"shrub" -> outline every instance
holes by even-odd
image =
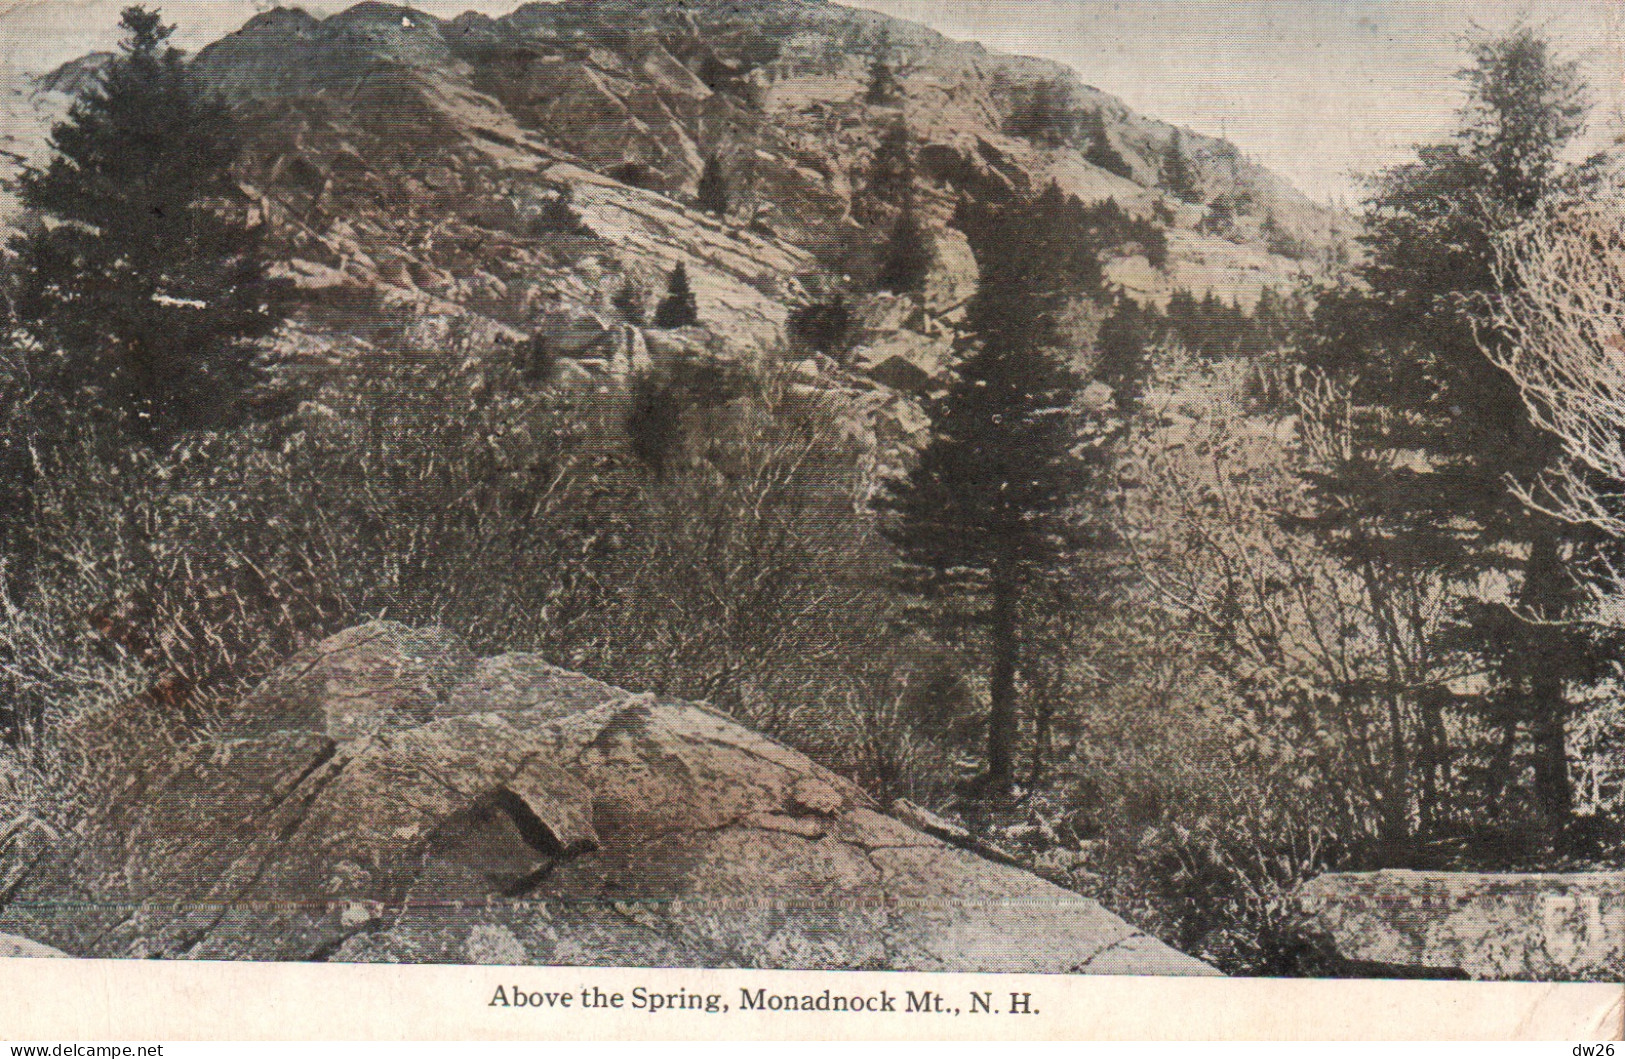
[[[611,167],[605,174],[627,186],[647,190],[659,190],[663,181],[659,174],[646,164],[635,162],[628,162]]]
[[[654,319],[654,326],[663,329],[673,329],[695,326],[699,323],[697,303],[688,275],[686,265],[680,262],[671,273],[667,293],[657,307]]]
[[[838,357],[846,352],[851,338],[853,317],[843,295],[837,294],[832,300],[814,303],[792,310],[789,317],[789,333],[815,351],[830,356]]]
[[[574,193],[572,188],[567,185],[559,188],[555,195],[545,201],[530,225],[530,234],[534,237],[553,235],[584,236],[589,237],[594,234],[573,206]]]
[[[898,294],[914,292],[922,289],[935,259],[935,250],[931,237],[911,209],[905,209],[893,227],[884,251],[881,267],[876,281],[879,289]]]
[[[533,386],[524,345],[478,351],[454,336],[445,352],[365,354],[347,363],[288,420],[160,452],[107,449],[88,428],[79,449],[46,466],[38,507],[20,527],[41,557],[25,598],[0,597],[0,651],[20,749],[0,765],[62,761],[20,787],[19,799],[69,800],[84,789],[86,760],[110,769],[153,760],[206,727],[247,687],[300,646],[373,616],[452,629],[482,652],[529,650],[626,687],[710,701],[840,769],[873,777],[900,792],[931,790],[930,733],[868,695],[871,684],[908,667],[907,653],[892,644],[886,548],[856,503],[866,474],[841,397],[808,397],[778,378],[711,361],[678,366],[656,381],[680,402],[679,437],[659,474],[624,456],[636,444],[624,428],[637,394],[612,390],[579,398]],[[185,681],[185,697],[167,695],[176,674]],[[92,613],[112,635],[91,635]]]
[[[615,308],[629,324],[641,327],[646,323],[647,294],[643,287],[628,278],[612,298],[612,303]]]

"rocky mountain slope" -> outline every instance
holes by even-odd
[[[1182,287],[1250,302],[1263,287],[1290,288],[1350,238],[1348,219],[1316,205],[1226,143],[1185,131],[1182,138],[1200,202],[1179,201],[1156,187],[1174,129],[1130,110],[1059,65],[992,53],[908,23],[818,0],[530,3],[499,19],[471,13],[445,21],[408,8],[368,2],[321,20],[300,10],[271,9],[195,56],[199,74],[236,104],[250,134],[242,184],[273,228],[280,272],[340,309],[299,322],[312,339],[290,341],[292,350],[380,341],[377,304],[487,336],[553,335],[560,352],[597,370],[650,363],[643,323],[677,263],[689,269],[698,296],[702,331],[667,349],[726,348],[748,358],[782,345],[789,312],[832,291],[852,287],[862,327],[850,375],[818,369],[828,383],[869,390],[878,364],[929,377],[945,368],[962,304],[975,290],[975,258],[947,218],[961,194],[1000,197],[1056,183],[1090,202],[1113,198],[1131,213],[1167,225],[1170,256],[1161,268],[1127,245],[1108,264],[1108,277],[1135,296],[1155,301]],[[911,131],[917,170],[912,193],[936,238],[936,265],[923,296],[901,311],[863,295],[863,275],[897,208],[873,191],[881,142],[900,122]],[[1073,132],[1048,144],[1005,132],[1026,99],[1053,84],[1070,112],[1093,121],[1122,164],[1112,173],[1088,161],[1089,136]],[[29,98],[36,112],[55,114],[96,68],[92,56],[52,73]],[[697,185],[708,159],[727,177],[731,205],[720,217],[696,208]],[[876,63],[894,72],[896,92],[870,100]],[[444,325],[414,335],[420,345],[443,341]],[[39,156],[18,144],[16,159]]]
[[[130,718],[112,718],[102,735],[118,748],[94,798],[101,808],[74,836],[39,836],[35,855],[8,884],[0,929],[35,944],[11,941],[9,951],[37,953],[46,944],[74,956],[391,962],[942,970],[1124,974],[1211,974],[1212,970],[1133,929],[1094,902],[899,821],[849,783],[798,754],[697,705],[624,692],[519,653],[481,660],[444,631],[378,623],[345,632],[291,659],[240,704],[212,736],[173,755],[132,755]],[[930,829],[933,820],[905,803],[898,807]]]

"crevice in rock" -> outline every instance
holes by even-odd
[[[616,709],[576,756],[577,761],[589,751],[607,749],[613,736],[625,734],[634,738],[646,734],[648,723],[652,718],[654,701],[651,696],[632,696]]]
[[[281,679],[281,683],[294,684],[306,677],[324,662],[337,658],[358,648],[382,638],[390,630],[381,627],[368,635],[360,637],[338,649],[326,652],[318,652],[310,662],[295,673]]]
[[[510,898],[521,898],[537,889],[553,872],[557,868],[559,861],[551,860],[520,880],[502,890],[503,896]]]
[[[571,858],[597,849],[596,844],[585,839],[566,845],[545,822],[541,820],[524,800],[506,787],[499,787],[488,796],[495,806],[507,814],[525,842],[538,852],[554,858]]]
[[[1142,933],[1133,932],[1106,945],[1070,969],[1067,973],[1086,973],[1088,968],[1109,953],[1121,947],[1138,938],[1146,937]]]
[[[639,849],[670,838],[718,834],[732,829],[755,830],[767,833],[779,833],[760,828],[753,828],[745,823],[747,815],[739,815],[718,824],[702,827],[681,827],[665,829],[640,835],[633,839],[619,844],[623,850],[628,851]]]

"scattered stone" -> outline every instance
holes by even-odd
[[[1381,871],[1323,875],[1304,884],[1295,894],[1299,934],[1333,962],[1354,972],[1395,977],[1451,977],[1484,980],[1619,981],[1625,974],[1625,873],[1500,875],[1438,872]]]

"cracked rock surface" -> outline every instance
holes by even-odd
[[[450,633],[378,623],[347,631],[293,658],[244,701],[219,733],[146,770],[132,769],[108,790],[102,811],[35,862],[0,915],[0,931],[74,956],[230,959],[1199,975],[1213,969],[1136,931],[1096,902],[934,838],[884,814],[862,790],[804,756],[694,704],[634,695],[520,654],[479,661]]]

